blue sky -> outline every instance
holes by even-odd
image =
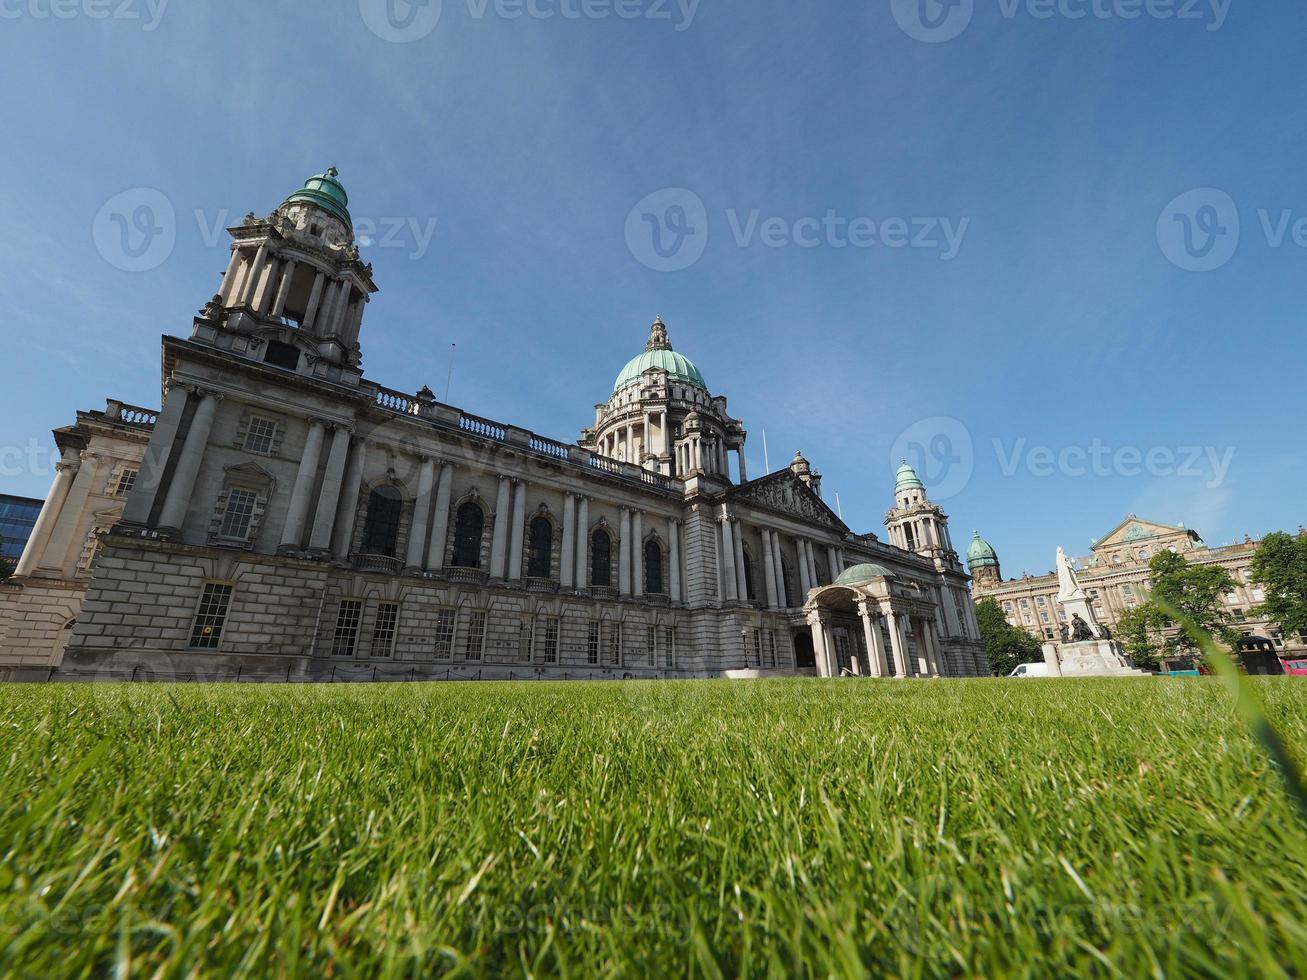
[[[157,406],[160,334],[187,334],[193,312],[218,287],[228,241],[212,229],[273,208],[309,174],[338,166],[355,216],[377,223],[369,256],[379,286],[362,335],[367,375],[395,389],[444,388],[451,342],[458,345],[451,401],[467,410],[572,441],[661,313],[675,343],[750,429],[749,475],[762,474],[764,429],[774,470],[802,447],[854,529],[883,532],[897,442],[943,491],[959,545],[981,527],[1011,575],[1048,570],[1058,543],[1079,554],[1128,513],[1192,525],[1214,544],[1306,521],[1300,377],[1307,206],[1301,117],[1306,11],[1290,0],[1151,0],[1066,0],[923,0],[848,2],[601,0],[444,0],[438,13],[397,0],[200,3],[112,0],[4,0],[0,75],[10,96],[0,107],[4,338],[13,370],[0,426],[4,491],[43,495],[50,479],[48,431],[109,396]],[[106,213],[149,192],[172,208],[171,246],[133,272],[103,236]],[[686,268],[660,272],[652,231]]]

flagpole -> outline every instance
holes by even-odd
[[[447,376],[447,382],[444,399],[444,404],[449,404],[450,389],[452,382],[452,374],[456,344],[451,343],[451,350],[449,366]]]
[[[770,466],[767,438],[765,428],[762,432],[764,448],[765,473],[770,474]]]

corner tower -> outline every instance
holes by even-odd
[[[896,474],[895,506],[886,513],[885,523],[892,544],[904,550],[933,558],[947,566],[959,566],[958,557],[953,547],[948,529],[948,517],[939,506],[930,501],[923,483],[910,464],[904,459]]]
[[[285,369],[339,383],[357,384],[361,371],[360,329],[366,305],[377,288],[372,279],[372,267],[361,260],[348,207],[349,199],[334,167],[311,177],[266,218],[249,213],[241,224],[227,230],[233,239],[230,261],[219,289],[195,320],[192,338]]]
[[[967,551],[967,563],[977,590],[992,588],[1000,584],[1002,579],[1000,566],[996,551],[976,530]]]

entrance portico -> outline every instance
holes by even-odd
[[[848,569],[831,585],[812,591],[804,608],[811,634],[818,676],[936,677],[943,676],[936,625],[936,607],[919,588],[897,584],[894,574],[877,564],[865,564]]]

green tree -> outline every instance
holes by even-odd
[[[1264,588],[1266,595],[1264,603],[1253,610],[1254,615],[1264,617],[1277,625],[1285,636],[1307,636],[1307,533],[1301,533],[1295,537],[1281,531],[1265,536],[1254,556],[1251,567],[1252,579]]]
[[[1127,609],[1118,615],[1114,629],[1114,636],[1136,668],[1155,671],[1160,666],[1160,658],[1165,646],[1164,628],[1165,618],[1154,603],[1147,601],[1141,605]]]
[[[1025,630],[1008,623],[1001,607],[994,598],[986,598],[977,605],[977,620],[991,670],[995,675],[1006,676],[1021,663],[1043,662],[1043,654],[1040,642]]]
[[[1233,645],[1240,637],[1223,605],[1224,596],[1237,586],[1228,571],[1217,565],[1192,565],[1180,554],[1170,551],[1161,551],[1150,560],[1151,594],[1146,604],[1148,617],[1154,617],[1155,628],[1173,630],[1164,643],[1168,650],[1185,655],[1200,655],[1200,647],[1167,610],[1168,606],[1185,616],[1206,633],[1228,645]]]

